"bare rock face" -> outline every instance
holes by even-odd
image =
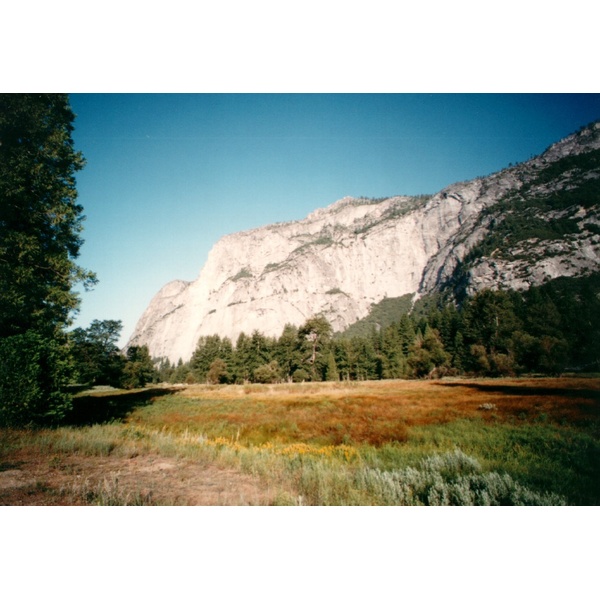
[[[192,282],[174,281],[164,286],[155,296],[137,324],[128,346],[147,344],[153,357],[167,357],[172,361],[189,360],[200,336],[215,334],[235,340],[240,333],[258,330],[269,336],[279,336],[287,323],[299,325],[318,313],[327,317],[335,331],[341,331],[368,314],[371,306],[385,298],[424,294],[440,289],[452,279],[457,267],[474,247],[487,237],[495,217],[489,210],[509,194],[527,188],[541,170],[561,158],[600,149],[600,129],[597,124],[556,144],[540,157],[487,177],[452,185],[433,196],[413,197],[399,196],[376,201],[348,197],[308,215],[303,221],[276,224],[223,237],[212,249],[198,278]],[[586,223],[599,223],[598,203],[586,208],[574,207],[579,231],[555,241],[523,240],[514,247],[510,256],[482,256],[470,267],[468,288],[471,293],[483,287],[524,289],[535,283],[563,275],[574,275],[600,269],[600,236],[585,228]]]

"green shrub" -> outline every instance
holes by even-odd
[[[282,379],[281,370],[277,361],[271,361],[269,364],[261,365],[254,370],[254,382],[261,384],[276,383]]]
[[[243,267],[237,274],[231,278],[231,281],[236,282],[241,279],[248,278],[252,278],[253,276],[251,271],[246,267]]]
[[[71,396],[63,391],[69,382],[71,373],[71,361],[68,348],[57,340],[46,338],[37,333],[30,332],[0,339],[0,426],[20,426],[34,423],[39,424],[54,424],[60,422],[71,409]]]
[[[383,471],[379,469],[364,468],[356,474],[355,481],[358,489],[362,489],[373,495],[379,503],[390,505],[475,506],[509,505],[514,506],[539,505],[566,505],[565,499],[553,493],[540,494],[516,482],[510,475],[493,472],[482,473],[479,462],[458,449],[453,452],[429,457],[421,461],[418,468],[409,467],[405,469],[392,471]]]
[[[299,383],[310,380],[310,375],[305,369],[301,368],[296,370],[295,370],[293,374],[292,375],[292,381],[295,383]]]

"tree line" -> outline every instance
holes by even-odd
[[[307,320],[302,326],[286,325],[280,337],[268,337],[257,331],[240,334],[235,344],[228,338],[217,335],[201,336],[190,361],[172,364],[166,359],[156,362],[160,380],[172,382],[257,383],[404,378],[429,378],[456,375],[487,376],[508,376],[532,373],[555,375],[568,370],[599,371],[600,365],[600,276],[578,279],[561,278],[524,292],[483,290],[459,305],[434,297],[422,301],[396,322],[384,327],[373,327],[369,334],[349,337],[334,335],[327,319],[321,315]]]

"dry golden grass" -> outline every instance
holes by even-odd
[[[105,456],[91,455],[78,450],[67,452],[54,447],[42,452],[33,439],[30,444],[12,452],[0,462],[0,505],[70,506],[95,504],[136,505],[272,505],[278,492],[257,477],[231,467],[174,456],[163,456],[155,450],[146,451],[138,444],[139,454],[134,452],[124,457],[118,449]]]

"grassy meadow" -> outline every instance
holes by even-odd
[[[0,430],[0,504],[205,505],[597,505],[600,499],[600,379],[561,378],[445,380],[433,381],[381,381],[225,386],[196,385],[128,391],[85,392],[77,396],[70,426],[40,430]]]

